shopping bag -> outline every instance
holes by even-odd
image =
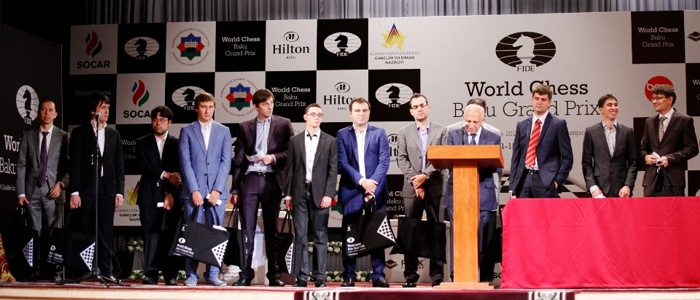
[[[233,225],[226,228],[229,233],[229,238],[223,262],[227,265],[234,265],[238,266],[242,269],[244,269],[246,265],[246,245],[247,237],[241,221],[240,220],[240,209],[238,205],[236,205],[231,213],[230,224]]]
[[[182,217],[179,222],[178,227],[178,231],[169,251],[169,255],[180,256],[193,259],[208,264],[221,267],[229,238],[229,235],[225,228],[220,226],[221,223],[216,212],[213,213],[217,225],[211,226],[196,222],[199,209],[195,210],[190,218]]]
[[[78,213],[73,208],[69,212],[66,223],[69,229],[64,231],[65,243],[65,253],[63,257],[63,261],[65,266],[71,267],[77,270],[85,272],[92,271],[93,263],[95,256],[95,234],[91,234],[84,221],[79,215],[74,218],[71,217],[73,213]],[[82,227],[77,226],[82,224]]]
[[[64,260],[66,241],[66,237],[65,233],[64,228],[60,227],[55,227],[51,229],[48,243],[49,243],[48,247],[47,258],[46,257],[47,263],[57,265],[64,265]]]
[[[446,224],[432,221],[425,221],[417,219],[405,217],[398,218],[398,231],[396,243],[397,243],[398,252],[404,254],[410,254],[420,257],[433,259],[445,262],[446,258]]]
[[[292,274],[292,266],[294,242],[294,236],[291,215],[291,211],[286,211],[286,213],[280,230],[277,235],[277,255],[276,259],[279,272]]]
[[[19,281],[29,280],[33,273],[36,271],[38,264],[39,235],[33,228],[29,211],[27,206],[25,205],[16,208],[14,219],[14,226],[9,230],[9,234],[6,238],[7,255],[8,265],[13,276]]]
[[[396,245],[394,233],[388,221],[386,210],[380,209],[376,209],[374,202],[372,211],[359,217],[357,221],[348,225],[344,247],[344,256],[348,258],[355,258],[367,255],[374,251],[384,249]]]

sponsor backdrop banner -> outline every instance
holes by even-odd
[[[639,139],[645,118],[654,114],[650,101],[650,90],[655,84],[668,83],[675,86],[678,98],[674,108],[700,117],[700,11],[673,11],[483,16],[390,18],[339,20],[280,20],[245,22],[203,22],[154,24],[73,26],[70,48],[70,73],[64,93],[67,121],[72,127],[84,120],[84,100],[94,91],[104,91],[113,101],[110,122],[123,133],[125,149],[132,146],[136,138],[149,132],[149,110],[158,105],[167,105],[175,111],[175,122],[171,132],[178,136],[181,127],[197,119],[193,109],[193,97],[203,90],[217,97],[216,120],[230,126],[234,138],[240,122],[254,118],[256,114],[250,103],[255,90],[265,87],[273,91],[276,98],[275,114],[291,118],[297,132],[303,130],[303,108],[310,103],[320,103],[325,115],[322,129],[334,136],[339,128],[350,125],[347,105],[353,97],[363,97],[371,101],[372,108],[370,124],[386,128],[392,153],[389,181],[392,198],[389,211],[394,215],[401,213],[401,174],[396,164],[396,138],[399,128],[412,122],[407,103],[412,92],[421,92],[427,96],[432,107],[431,120],[448,126],[461,120],[465,102],[474,96],[487,100],[487,122],[502,130],[502,149],[508,175],[516,122],[532,115],[530,88],[541,83],[550,85],[554,92],[550,112],[567,120],[575,156],[574,166],[561,197],[582,197],[584,184],[580,163],[581,145],[585,128],[601,120],[596,108],[597,98],[609,92],[618,98],[621,110],[618,122],[634,127]],[[118,225],[140,225],[131,200],[117,213]],[[127,194],[132,192],[138,180],[138,168],[128,166]],[[690,178],[697,178],[700,158],[690,160]],[[687,193],[694,195],[700,186],[692,180]],[[641,179],[634,191],[641,195]],[[507,192],[507,186],[502,189],[503,199]]]

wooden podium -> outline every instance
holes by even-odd
[[[453,168],[454,221],[451,225],[454,229],[454,236],[453,245],[455,254],[453,258],[454,264],[454,282],[446,282],[436,287],[451,289],[491,289],[487,282],[479,283],[478,258],[478,229],[480,209],[479,182],[478,168],[500,168],[504,166],[504,161],[500,145],[433,145],[428,148],[427,155],[431,164],[437,168]]]

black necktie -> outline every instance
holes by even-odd
[[[48,131],[42,131],[42,141],[40,150],[39,165],[39,175],[38,179],[37,186],[41,187],[45,183],[47,182],[47,160],[48,156],[47,151],[47,141]]]

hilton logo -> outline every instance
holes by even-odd
[[[150,37],[135,37],[127,41],[124,45],[124,51],[130,56],[138,60],[143,61],[157,53],[159,50],[160,46],[156,40]]]
[[[378,88],[375,92],[375,96],[378,101],[390,108],[398,108],[402,105],[410,101],[410,97],[413,93],[413,90],[409,87],[403,84],[399,83],[388,83]]]
[[[554,56],[556,52],[556,47],[553,41],[546,36],[539,33],[531,32],[518,32],[507,36],[500,40],[496,46],[495,53],[499,60],[507,65],[515,68],[520,72],[531,72],[535,71],[536,67],[541,66],[549,62]]]
[[[349,104],[354,98],[348,96],[342,95],[323,95],[323,105],[338,105],[337,110],[346,110],[348,109],[344,106]],[[338,93],[347,94],[351,89],[350,85],[346,82],[339,82],[335,84],[334,88]]]
[[[330,52],[335,54],[339,57],[346,57],[350,54],[358,50],[362,46],[362,41],[359,37],[354,34],[347,32],[339,32],[330,35],[325,39],[323,43],[326,50]]]
[[[277,45],[272,45],[273,54],[306,54],[310,53],[310,46],[296,46],[289,44],[279,44]],[[300,35],[292,30],[288,32],[284,33],[283,37],[287,42],[292,43],[299,41]]]

